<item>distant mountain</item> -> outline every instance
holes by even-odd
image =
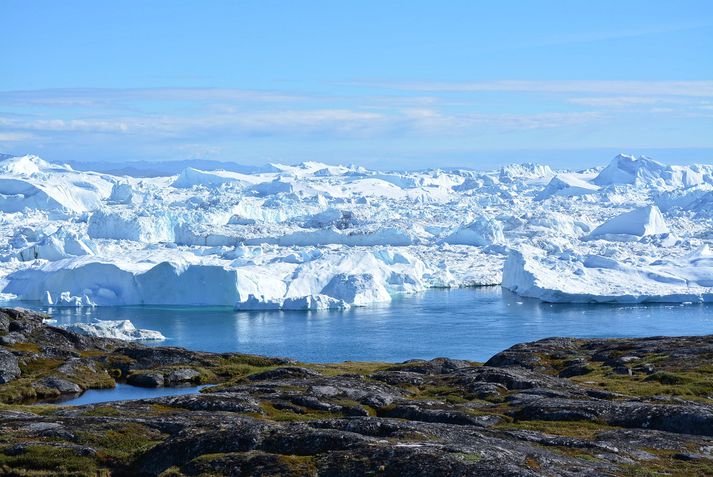
[[[141,161],[119,162],[97,162],[67,161],[75,170],[84,171],[92,171],[116,175],[126,175],[134,177],[157,177],[175,175],[187,168],[192,168],[205,171],[222,170],[247,174],[252,174],[266,172],[278,172],[276,168],[270,165],[253,166],[227,162],[208,160],[177,160],[173,161],[161,161],[155,162]]]

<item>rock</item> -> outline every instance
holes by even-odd
[[[21,373],[18,360],[16,356],[10,352],[0,348],[0,384],[5,384],[19,377]]]
[[[26,342],[27,338],[23,334],[18,331],[12,331],[0,337],[0,345],[4,345],[6,346]]]
[[[471,367],[472,365],[466,361],[460,360],[454,360],[446,358],[436,358],[428,361],[418,360],[408,361],[397,366],[388,369],[388,371],[403,371],[421,374],[427,374],[431,375],[446,374],[462,368]]]
[[[182,369],[177,369],[170,372],[166,377],[166,384],[174,384],[190,382],[196,382],[200,379],[201,373],[193,369],[187,368]]]
[[[264,412],[260,407],[258,401],[246,394],[221,392],[221,393],[186,395],[163,397],[153,401],[163,405],[181,408],[193,411],[209,411],[214,412],[218,411],[242,413],[252,413],[263,414]]]
[[[321,375],[319,373],[310,369],[302,367],[290,366],[292,367],[283,367],[251,375],[247,378],[252,381],[262,381],[279,380],[293,378],[309,378],[319,376]]]
[[[138,373],[132,374],[127,377],[127,383],[134,386],[145,387],[164,387],[164,377],[162,373],[152,372],[140,372]]]
[[[0,411],[3,473],[52,475],[61,471],[55,458],[35,458],[36,453],[61,457],[63,463],[80,456],[80,468],[97,468],[116,475],[157,475],[164,472],[179,475],[397,475],[422,476],[537,475],[578,476],[625,475],[636,469],[639,473],[708,475],[713,467],[713,413],[708,366],[713,359],[713,336],[602,340],[550,339],[517,345],[497,355],[482,366],[444,358],[408,361],[368,375],[343,373],[344,366],[320,365],[321,373],[290,360],[235,354],[212,354],[167,347],[153,347],[79,335],[43,324],[31,313],[0,310],[0,323],[6,315],[8,331],[4,335],[23,336],[23,347],[0,346],[0,370],[15,379],[23,369],[22,379],[0,385],[0,398],[7,400],[53,388],[55,393],[112,385],[111,376],[128,376],[127,382],[151,387],[212,378],[219,383],[198,393],[84,406],[61,406],[47,413],[44,407],[3,405]],[[616,366],[633,370],[630,379],[614,374]],[[591,380],[575,378],[596,369]]]
[[[575,364],[568,367],[559,372],[558,376],[561,378],[565,378],[585,375],[591,373],[594,369],[586,364]]]
[[[10,318],[6,313],[2,312],[0,312],[0,335],[4,334],[8,332],[9,332]]]
[[[65,379],[54,376],[49,376],[37,382],[38,385],[49,388],[54,389],[58,391],[62,394],[76,394],[82,392],[82,388],[76,384],[72,382]]]
[[[427,403],[420,403],[418,404],[399,404],[380,409],[376,412],[378,416],[428,422],[461,425],[490,426],[500,423],[503,420],[495,416],[473,416],[461,411],[439,407],[435,408],[429,408]]]
[[[370,378],[376,380],[384,382],[388,384],[397,385],[409,385],[416,386],[420,385],[424,382],[424,378],[421,373],[417,373],[408,371],[380,371],[370,375]]]

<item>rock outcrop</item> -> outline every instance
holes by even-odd
[[[310,476],[365,475],[465,476],[474,475],[711,475],[713,471],[713,336],[633,339],[587,340],[558,338],[517,345],[492,357],[486,364],[442,358],[394,363],[306,364],[285,359],[236,354],[211,354],[83,336],[43,324],[41,314],[5,309],[0,310],[0,340],[14,334],[0,345],[0,399],[6,403],[0,407],[0,474],[21,475],[298,475]],[[113,386],[117,380],[144,386],[169,386],[188,382],[216,384],[197,394],[79,406],[22,404],[22,400],[45,399],[92,388]]]

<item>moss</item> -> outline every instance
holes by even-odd
[[[346,361],[341,363],[319,364],[305,364],[304,366],[319,372],[326,376],[334,376],[346,374],[368,375],[380,371],[384,370],[395,365],[390,363],[378,362],[368,362]]]
[[[54,359],[42,358],[38,358],[37,359],[33,359],[20,364],[20,366],[23,376],[41,376],[49,374],[63,364],[63,361]]]
[[[267,419],[275,421],[306,421],[339,417],[342,417],[334,413],[309,409],[299,406],[293,406],[301,411],[300,413],[287,409],[277,409],[271,402],[264,401],[259,404],[260,408],[264,411],[264,415],[252,413],[251,416],[262,419]]]
[[[525,459],[525,465],[530,469],[535,471],[539,471],[541,469],[541,465],[540,463],[535,457],[531,456],[527,456]]]
[[[465,462],[472,463],[476,463],[482,460],[482,455],[479,453],[454,453],[453,456]]]
[[[86,476],[109,475],[106,471],[100,471],[94,458],[87,456],[79,455],[75,449],[42,445],[27,446],[25,451],[18,455],[9,456],[0,452],[0,474],[5,474],[41,476],[55,476],[59,475],[70,476]]]
[[[55,414],[58,410],[63,409],[59,406],[53,405],[34,405],[12,404],[0,404],[0,411],[15,411],[28,413],[47,416]]]
[[[643,381],[656,381],[661,384],[668,385],[679,385],[689,383],[689,379],[684,376],[679,375],[671,372],[665,371],[660,371],[646,377]]]
[[[278,455],[277,458],[278,463],[285,468],[292,475],[315,475],[317,472],[316,459],[312,456],[284,455]]]
[[[608,366],[604,366],[598,363],[592,363],[594,371],[588,375],[569,378],[570,380],[586,387],[594,387],[626,395],[633,396],[649,397],[659,395],[669,395],[683,397],[690,400],[709,402],[709,396],[713,395],[713,366],[706,364],[698,367],[687,369],[675,369],[661,370],[651,375],[636,374],[632,376],[615,374]]]
[[[558,436],[571,437],[590,440],[593,439],[601,432],[620,428],[604,424],[587,421],[543,421],[533,420],[531,421],[517,421],[500,424],[498,428],[506,430],[530,430]]]
[[[135,457],[151,448],[162,440],[162,434],[152,428],[136,423],[128,423],[122,424],[112,423],[110,428],[102,429],[93,429],[89,432],[76,433],[81,443],[96,448],[98,460],[113,467],[129,465]]]
[[[40,348],[36,344],[32,343],[17,343],[6,346],[9,348],[16,351],[35,353],[40,353]]]
[[[92,408],[84,412],[84,416],[108,417],[119,416],[124,414],[114,407],[106,405],[105,407],[100,405]]]
[[[656,477],[665,476],[678,477],[709,476],[713,475],[713,459],[705,458],[690,460],[684,460],[676,458],[674,451],[650,451],[658,458],[641,461],[634,464],[626,464],[621,467],[621,471],[617,474],[623,477]]]

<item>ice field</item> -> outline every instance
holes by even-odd
[[[645,157],[618,155],[605,167],[577,171],[555,170],[546,165],[518,164],[491,171],[433,169],[415,172],[379,172],[360,167],[305,163],[294,166],[275,164],[246,173],[184,169],[180,174],[166,177],[134,177],[73,170],[70,166],[48,163],[36,156],[8,157],[0,163],[0,289],[4,298],[35,301],[54,306],[173,305],[232,306],[239,310],[295,310],[340,309],[390,301],[393,296],[433,288],[500,284],[520,295],[550,302],[586,303],[595,302],[713,302],[713,165],[668,166]]]

